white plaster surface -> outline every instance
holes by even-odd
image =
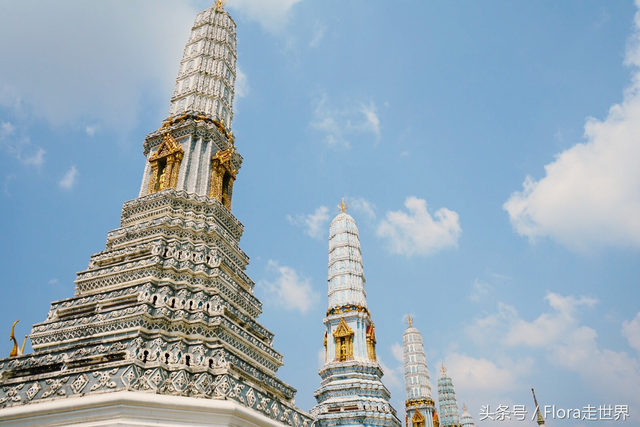
[[[284,425],[230,400],[218,400],[171,396],[148,393],[123,391],[82,397],[74,397],[4,409],[0,410],[0,426],[13,427],[56,427],[63,426],[86,427],[162,427],[221,426],[280,427]]]

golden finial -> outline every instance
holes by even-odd
[[[10,357],[14,357],[23,355],[24,354],[24,350],[28,336],[29,335],[26,335],[21,348],[19,348],[14,334],[15,326],[19,321],[20,320],[16,320],[13,324],[11,330],[10,342],[11,341],[13,341],[14,345],[14,346],[10,354]]]
[[[226,4],[227,4],[227,0],[217,0],[216,7],[218,9],[223,9]]]
[[[441,373],[442,371],[443,375],[447,372],[447,370],[444,365],[443,363],[441,367]]]
[[[341,201],[341,204],[338,205],[338,210],[342,212],[340,213],[346,213],[350,206],[344,201],[344,196]]]
[[[407,319],[407,323],[410,329],[412,327],[413,319],[411,315],[409,314]]]
[[[468,408],[467,408],[466,404],[463,403],[463,412],[467,412]]]

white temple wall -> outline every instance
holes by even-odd
[[[3,409],[0,413],[0,425],[16,427],[153,427],[224,427],[228,426],[241,427],[284,427],[282,424],[230,400],[199,399],[150,393],[132,392],[125,391],[77,398],[72,397],[36,404]]]

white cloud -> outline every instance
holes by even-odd
[[[92,126],[87,126],[85,130],[88,136],[93,137],[96,133],[96,132],[100,130],[100,126],[98,125],[90,125]]]
[[[49,286],[50,285],[55,285],[59,283],[58,279],[55,278],[48,281]]]
[[[237,66],[237,72],[235,88],[237,97],[240,98],[248,96],[249,92],[250,92],[250,88],[246,74],[243,72],[239,66]]]
[[[238,11],[243,16],[250,20],[260,23],[262,27],[271,32],[278,32],[282,30],[286,24],[291,10],[294,5],[303,0],[233,0],[228,3],[227,8]]]
[[[361,197],[359,198],[349,198],[348,203],[353,210],[364,215],[370,219],[375,219],[376,217],[375,211],[376,207],[374,204]]]
[[[520,379],[529,373],[533,366],[533,359],[528,358],[515,362],[508,359],[503,359],[499,365],[485,358],[476,358],[458,353],[452,353],[445,358],[444,363],[450,374],[455,376],[454,383],[458,389],[467,391],[474,390],[490,390],[493,392],[499,392],[508,390],[512,390],[520,386]]]
[[[544,313],[532,322],[528,322],[518,318],[511,326],[511,329],[505,338],[508,345],[515,345],[544,346],[557,341],[566,335],[568,331],[574,328],[577,322],[575,315],[577,308],[584,306],[591,308],[598,302],[595,299],[583,296],[576,298],[572,296],[566,297],[553,293],[549,293],[546,298],[553,311],[549,313]]]
[[[294,217],[287,215],[287,219],[292,225],[301,226],[304,228],[304,233],[313,238],[320,239],[325,238],[328,228],[326,225],[330,218],[328,213],[329,211],[326,206],[320,206],[313,214],[303,215],[298,215]]]
[[[318,46],[324,37],[326,31],[326,27],[322,26],[323,25],[316,24],[316,26],[313,37],[309,44],[309,47],[314,48]]]
[[[380,122],[379,118],[377,114],[377,109],[372,101],[368,105],[362,104],[360,110],[367,120],[361,124],[363,131],[368,131],[374,133],[377,139],[381,137]]]
[[[484,281],[479,279],[475,279],[472,285],[471,292],[468,299],[474,302],[479,302],[489,295],[492,290],[494,289],[492,285]]]
[[[428,255],[450,247],[457,247],[458,241],[461,231],[458,214],[446,208],[442,208],[436,211],[433,216],[428,212],[426,200],[414,197],[408,197],[405,202],[405,207],[409,210],[408,214],[401,211],[391,211],[386,213],[386,220],[381,220],[377,230],[377,236],[388,239],[390,252],[408,256],[419,255]]]
[[[74,165],[64,176],[60,181],[59,184],[60,187],[65,190],[71,190],[75,185],[77,181],[78,173],[76,166]]]
[[[596,340],[598,335],[594,329],[581,324],[578,316],[581,309],[594,307],[597,301],[589,297],[562,296],[554,293],[549,293],[546,298],[551,311],[543,313],[531,322],[521,318],[514,307],[500,304],[498,313],[477,320],[467,331],[469,337],[495,349],[501,354],[521,348],[529,349],[537,348],[543,351],[550,364],[577,374],[585,386],[591,388],[595,394],[610,399],[623,399],[627,401],[631,397],[640,404],[640,398],[637,394],[637,385],[640,381],[640,362],[624,351],[619,352],[601,347]],[[625,322],[622,326],[622,334],[628,337],[631,347],[635,344],[635,321],[640,317],[631,322]]]
[[[404,350],[403,345],[397,342],[392,345],[391,349],[392,353],[397,361],[403,364],[404,364]]]
[[[396,369],[389,368],[378,356],[378,363],[384,372],[384,376],[382,378],[383,383],[390,389],[400,389],[404,387],[404,383],[403,368],[398,366]]]
[[[281,307],[288,311],[297,310],[303,314],[310,310],[316,303],[319,299],[319,294],[314,292],[309,279],[299,277],[297,273],[293,268],[285,266],[280,266],[278,262],[271,260],[268,263],[268,270],[278,272],[278,277],[272,282],[263,280],[258,282],[258,286],[265,291],[268,300],[272,303]]]
[[[380,140],[381,134],[381,127],[380,120],[377,114],[377,109],[373,101],[367,104],[361,103],[352,104],[343,109],[334,108],[330,104],[327,95],[324,93],[317,103],[314,112],[314,120],[310,123],[313,128],[325,134],[324,139],[328,146],[349,148],[351,144],[349,140],[352,136],[372,134],[376,141]]]
[[[8,122],[4,122],[0,124],[0,147],[9,154],[13,156],[21,162],[26,165],[41,166],[44,162],[45,150],[40,147],[32,145],[28,137],[20,137],[16,135],[16,130],[14,125]]]
[[[318,366],[320,369],[325,363],[326,354],[326,350],[325,348],[321,348],[323,349],[318,350],[317,356]]]
[[[636,13],[636,29],[630,40],[626,57],[626,63],[635,67],[631,85],[626,89],[622,102],[611,107],[604,121],[588,117],[584,130],[585,141],[557,154],[554,161],[545,166],[545,176],[538,181],[527,175],[521,191],[514,192],[503,206],[508,213],[515,231],[533,241],[538,238],[549,237],[570,249],[582,252],[591,252],[604,247],[631,247],[640,248],[640,188],[637,184],[640,179],[640,85],[640,13]]]
[[[640,311],[632,321],[625,321],[623,324],[622,334],[628,341],[630,346],[640,353]]]
[[[5,177],[5,179],[3,185],[3,193],[7,196],[11,196],[9,189],[11,182],[16,179],[17,176],[14,174],[10,174]]]
[[[76,0],[65,0],[55,3],[27,0],[19,2],[2,1],[3,12],[0,16],[0,40],[20,40],[20,43],[2,43],[0,47],[0,105],[44,118],[55,124],[74,123],[81,119],[90,121],[99,120],[106,127],[117,130],[128,130],[135,124],[144,96],[150,94],[166,104],[156,103],[164,115],[168,112],[168,102],[177,72],[178,64],[192,24],[198,11],[186,2],[177,2],[169,0],[144,0],[128,3],[124,14],[122,5],[116,2],[93,3]]]

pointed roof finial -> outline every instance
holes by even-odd
[[[410,329],[412,327],[413,319],[411,315],[409,314],[407,319],[407,323]]]
[[[467,412],[468,408],[467,408],[466,404],[463,403],[463,412]]]
[[[534,402],[536,406],[537,418],[537,423],[542,426],[543,424],[544,426],[544,419],[541,413],[536,397],[535,393],[534,388],[531,388],[534,399]]]
[[[441,372],[444,374],[442,375],[446,374],[447,370],[444,365],[443,363],[441,367]]]
[[[216,5],[216,9],[223,9],[226,4],[227,4],[227,0],[217,0]]]
[[[346,213],[350,206],[344,201],[344,197],[343,197],[341,202],[342,203],[338,205],[338,208],[341,213]]]

